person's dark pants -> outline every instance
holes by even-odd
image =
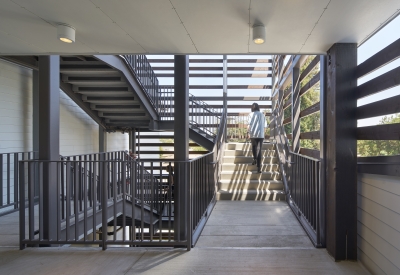
[[[251,138],[252,149],[253,159],[255,159],[257,162],[258,171],[260,171],[261,167],[262,150],[263,138]]]

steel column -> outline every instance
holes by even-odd
[[[326,242],[328,252],[337,260],[357,260],[357,140],[356,136],[357,124],[356,114],[357,100],[355,90],[357,86],[356,70],[357,64],[357,44],[349,44],[339,43],[333,45],[327,53],[327,81],[326,106],[330,109],[326,113],[326,135],[327,139],[326,150],[326,176],[327,180],[326,222],[327,229],[326,234],[327,238]]]
[[[291,104],[292,110],[292,149],[294,153],[299,153],[300,151],[300,96],[299,94],[300,90],[300,86],[299,79],[300,75],[299,62],[293,67],[292,74],[292,106]]]
[[[320,161],[321,159],[320,167],[319,184],[318,188],[320,196],[320,200],[318,204],[319,208],[318,212],[319,216],[319,225],[320,241],[322,246],[325,247],[326,245],[326,221],[325,217],[326,191],[326,147],[327,143],[326,128],[326,119],[327,115],[326,102],[326,95],[327,61],[326,56],[322,55],[320,57]]]
[[[189,70],[189,57],[186,55],[175,55],[174,60],[174,142],[174,157],[176,161],[187,161],[189,158],[188,152],[189,152]],[[189,228],[187,228],[186,217],[187,219],[187,210],[185,202],[187,198],[185,190],[189,187],[188,184],[187,170],[184,163],[176,163],[175,167],[174,182],[175,180],[174,194],[175,198],[174,213],[174,236],[175,240],[186,240]]]
[[[228,93],[227,87],[228,83],[227,82],[227,55],[223,55],[223,111],[227,112],[227,91]],[[227,140],[227,132],[226,130],[223,138],[226,143]]]
[[[107,152],[107,133],[105,129],[100,125],[99,126],[99,152]]]
[[[39,160],[56,161],[60,160],[59,143],[60,119],[60,92],[59,88],[60,84],[60,57],[56,55],[49,56],[39,56],[39,121],[41,122],[39,125]],[[46,162],[43,167],[43,215],[43,239],[55,240],[57,231],[57,215],[56,206],[58,201],[57,186],[57,166]]]

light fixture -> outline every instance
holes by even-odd
[[[253,25],[253,42],[256,44],[263,44],[265,41],[266,35],[265,26],[260,24],[256,24],[258,25]]]
[[[75,42],[75,28],[67,24],[62,23],[58,23],[57,26],[57,35],[58,39],[62,41],[67,43],[71,43]]]

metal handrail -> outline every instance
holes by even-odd
[[[322,181],[320,177],[321,161],[317,159],[297,153],[291,151],[288,139],[283,124],[283,107],[278,96],[272,116],[275,123],[275,136],[279,158],[279,163],[282,173],[282,177],[287,198],[287,202],[306,231],[312,241],[316,247],[322,247],[324,240],[322,239],[325,234],[323,234],[324,226],[321,218],[323,206],[322,206],[324,194],[322,194],[323,187],[321,187]],[[282,74],[283,64],[279,64],[276,79]]]
[[[146,55],[120,55],[124,61],[128,64],[134,75],[150,100],[153,106],[157,112],[159,112],[160,102],[160,96],[159,83],[158,79],[147,58]]]
[[[1,209],[0,216],[2,216],[18,210],[19,205],[18,186],[18,162],[21,160],[30,159],[34,159],[38,157],[38,152],[34,151],[29,151],[27,152],[18,152],[0,153],[0,211]],[[36,193],[38,188],[35,188]]]
[[[189,122],[192,128],[198,129],[209,136],[214,139],[216,138],[216,133],[218,129],[220,122],[221,118],[222,108],[217,109],[211,107],[203,101],[199,100],[191,94],[189,94]],[[160,104],[159,113],[161,120],[173,120],[174,108],[174,90],[173,86],[169,86],[171,87],[166,87],[160,92],[162,101],[160,99]]]

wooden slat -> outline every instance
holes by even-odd
[[[393,97],[382,100],[361,106],[357,108],[357,119],[362,119],[392,114],[400,112],[400,95]]]
[[[300,154],[303,155],[311,157],[316,159],[320,159],[320,151],[318,150],[306,148],[300,148]]]
[[[223,60],[221,59],[189,59],[189,63],[223,63]],[[149,59],[147,60],[151,63],[174,63],[174,59]]]
[[[283,96],[283,100],[284,100],[291,94],[292,90],[293,89],[289,89],[285,91]]]
[[[358,165],[358,173],[374,174],[387,175],[400,177],[400,171],[399,167],[400,163],[400,156],[377,156],[373,157],[358,157],[357,161]]]
[[[300,82],[306,77],[308,76],[310,72],[314,69],[317,64],[319,64],[320,58],[320,57],[318,54],[310,63],[305,70],[301,73],[300,78]]]
[[[270,89],[273,87],[270,85],[228,85],[227,88],[230,89]],[[189,85],[189,89],[223,89],[223,85]],[[170,86],[160,86],[161,89],[166,89],[170,88]]]
[[[227,99],[227,101],[271,101],[271,98],[269,97],[256,97],[248,96],[250,97],[242,96],[228,96]],[[197,101],[198,100],[207,101],[222,101],[223,99],[223,97],[211,96],[196,96]]]
[[[389,89],[396,86],[400,85],[400,67],[398,67],[363,84],[357,87],[357,99],[361,99],[362,98],[376,93],[382,91]]]
[[[300,91],[300,96],[302,96],[314,86],[320,81],[320,74],[316,74],[315,76],[311,78],[309,82],[302,87]]]
[[[271,71],[273,67],[228,67],[227,69],[228,73],[230,71],[253,71],[257,72],[262,71]],[[189,67],[189,71],[222,71],[224,67]],[[159,67],[155,66],[151,68],[155,71],[173,71],[174,67],[173,66]]]
[[[272,59],[227,59],[227,62],[230,63],[272,63]]]
[[[397,124],[390,124],[371,126],[365,127],[361,127],[357,128],[357,139],[360,140],[399,140],[400,138],[400,123],[395,123]]]
[[[223,67],[189,67],[189,70],[192,71],[222,71],[223,69]],[[154,66],[151,68],[155,71],[174,71],[174,67],[172,66],[164,67],[160,67]]]
[[[356,72],[356,76],[359,78],[378,69],[383,66],[396,59],[400,57],[400,38],[394,42],[368,59],[359,65],[358,66]]]
[[[272,67],[227,67],[227,71],[257,71],[271,71],[272,69]]]
[[[240,108],[246,108],[250,109],[251,107],[251,105],[227,105],[227,108],[233,108],[231,109]],[[224,106],[220,105],[210,105],[209,103],[208,107],[215,108],[221,108]],[[262,108],[272,108],[272,105],[263,105],[259,104],[259,107]]]
[[[287,134],[288,141],[289,140],[293,139],[292,138],[292,134]]]
[[[290,105],[291,107],[292,102],[291,98],[289,99],[285,102],[285,103],[283,107],[283,110],[287,109]]]
[[[300,112],[300,118],[306,117],[319,111],[320,111],[320,102],[318,102],[313,105],[307,108]]]
[[[272,77],[272,74],[256,74],[252,73],[254,74],[228,74],[227,76],[231,78],[263,78]],[[223,74],[189,74],[189,77],[200,77],[198,78],[207,77],[214,77],[216,78],[223,77]],[[156,76],[160,78],[163,77],[174,77],[174,74],[172,73],[163,73],[159,74],[156,74]]]
[[[283,125],[287,125],[287,124],[291,123],[291,117],[289,117],[285,119],[284,118]]]
[[[314,132],[310,132],[300,133],[300,139],[306,139],[315,140],[319,140],[320,138],[320,131],[312,131]]]

